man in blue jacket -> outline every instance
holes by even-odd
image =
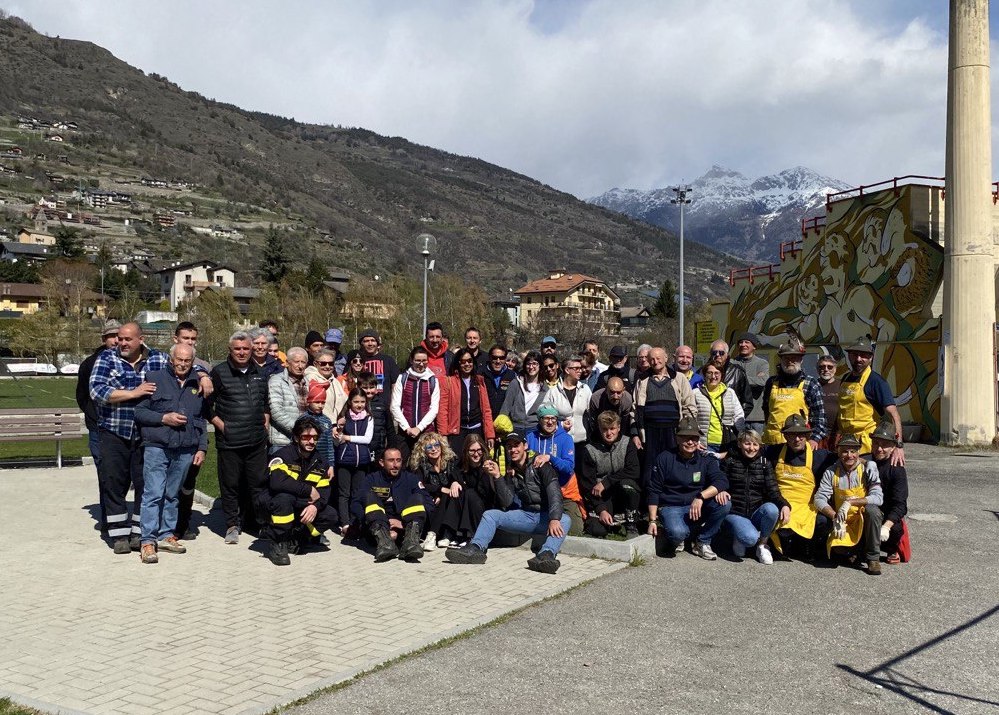
[[[677,447],[676,452],[668,451],[661,453],[652,467],[648,490],[649,535],[657,536],[659,525],[657,520],[660,516],[667,538],[677,554],[683,550],[685,541],[694,529],[698,532],[691,548],[693,554],[707,560],[717,559],[710,544],[732,506],[725,496],[716,501],[718,493],[728,490],[728,481],[716,458],[698,448],[700,436],[696,418],[682,417],[675,432]]]
[[[201,465],[207,450],[206,412],[204,397],[200,392],[196,373],[192,370],[195,356],[194,350],[189,344],[177,343],[172,346],[166,369],[146,374],[146,381],[155,385],[154,391],[144,397],[135,407],[135,419],[140,428],[144,447],[143,464],[144,487],[140,512],[141,544],[140,558],[144,564],[158,562],[157,550],[173,553],[186,553],[186,548],[179,543],[174,533],[177,524],[179,493],[184,478],[191,464]]]

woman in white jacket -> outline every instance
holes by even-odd
[[[699,429],[701,433],[701,447],[723,459],[736,435],[745,429],[745,415],[739,399],[735,392],[723,383],[721,371],[710,362],[700,370],[705,382],[693,391],[697,405],[697,416]],[[726,437],[726,431],[730,431],[730,436]]]
[[[559,413],[559,420],[563,427],[577,444],[586,441],[587,435],[584,423],[584,416],[589,406],[592,393],[589,387],[580,380],[582,369],[582,360],[578,357],[569,357],[562,361],[562,378],[554,388],[549,389],[544,399],[545,403],[555,406]]]

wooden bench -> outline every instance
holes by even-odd
[[[18,442],[55,441],[57,445],[57,467],[62,468],[62,444],[64,440],[80,438],[83,434],[80,410],[65,408],[28,408],[0,410],[0,442]]]

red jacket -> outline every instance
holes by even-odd
[[[460,431],[461,409],[461,378],[455,375],[450,375],[439,381],[440,387],[440,397],[438,413],[436,419],[436,426],[437,432],[443,435],[457,435]],[[495,439],[495,431],[493,425],[493,417],[484,378],[480,375],[473,375],[471,385],[478,389],[479,405],[482,415],[482,428],[486,439]]]
[[[451,367],[453,355],[449,350],[449,345],[448,340],[444,339],[438,352],[433,352],[424,339],[420,345],[427,351],[428,357],[428,366],[432,373],[443,383]]]

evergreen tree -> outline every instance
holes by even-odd
[[[318,256],[314,256],[310,261],[307,268],[304,281],[307,288],[314,294],[318,294],[326,287],[322,284],[329,279],[329,275],[325,265]]]
[[[673,283],[670,279],[666,279],[663,284],[659,292],[657,299],[650,312],[653,317],[660,319],[678,319],[679,311],[676,295],[676,289]]]
[[[267,231],[260,269],[262,280],[267,283],[279,283],[288,273],[290,266],[290,262],[287,256],[279,233],[272,224]]]
[[[55,247],[56,256],[72,259],[82,257],[84,253],[77,229],[62,226],[54,232],[56,240]]]

